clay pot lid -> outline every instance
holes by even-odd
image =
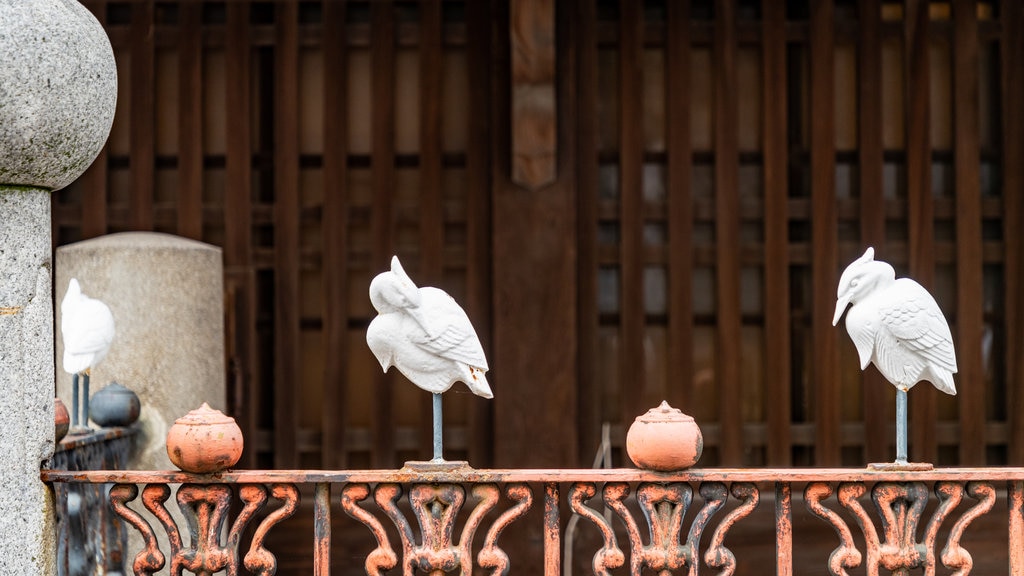
[[[694,422],[693,417],[683,413],[680,409],[675,408],[669,405],[666,401],[662,401],[658,407],[652,408],[645,413],[636,417],[636,422],[649,423],[676,422]]]
[[[200,407],[179,418],[175,422],[176,424],[191,425],[211,425],[235,423],[234,419],[224,414],[220,411],[212,408],[205,401]]]
[[[132,390],[119,383],[115,381],[109,382],[109,384],[95,394],[135,394]]]

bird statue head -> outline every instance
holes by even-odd
[[[421,303],[421,296],[418,288],[404,270],[397,257],[393,256],[391,262],[391,270],[389,274],[379,274],[372,280],[369,291],[371,302],[378,313],[386,313],[401,309],[417,309]]]
[[[68,285],[64,298],[61,302],[69,302],[74,300],[80,298],[82,294],[79,282],[76,278],[71,278]]]
[[[885,262],[874,260],[874,252],[873,247],[868,247],[864,254],[849,265],[842,274],[837,291],[837,303],[832,323],[835,327],[849,305],[857,303],[860,298],[879,287],[895,280],[895,272],[892,266]]]

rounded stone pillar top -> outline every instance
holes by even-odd
[[[99,154],[109,134],[116,106],[117,76],[113,51],[103,28],[91,13],[75,0],[0,0],[0,143],[0,185],[34,187],[55,190],[65,187],[81,175]]]
[[[178,251],[187,250],[206,251],[220,254],[220,248],[210,244],[174,235],[157,232],[134,231],[110,234],[62,246],[57,249],[60,253],[73,253],[97,251],[131,251],[135,250],[149,252],[158,251],[162,249]]]

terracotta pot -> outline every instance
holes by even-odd
[[[240,458],[243,448],[243,438],[240,429],[233,418],[227,416],[204,403],[201,407],[176,420],[169,430],[167,438],[167,453],[172,463],[183,471],[194,473],[212,473],[221,471],[234,465]]]
[[[66,406],[59,397],[55,397],[55,443],[59,443],[68,433],[70,425],[70,417]]]
[[[681,470],[693,466],[698,460],[703,450],[703,439],[699,428],[693,418],[670,406],[664,400],[661,405],[636,418],[627,433],[626,442],[627,453],[636,466],[640,468],[661,471]]]
[[[89,409],[90,418],[99,425],[105,427],[121,427],[130,425],[138,419],[140,414],[140,402],[138,396],[131,390],[116,382],[112,382],[91,397]]]

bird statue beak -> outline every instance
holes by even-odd
[[[835,327],[838,323],[850,302],[850,298],[847,294],[839,297],[837,303],[832,323]]]

